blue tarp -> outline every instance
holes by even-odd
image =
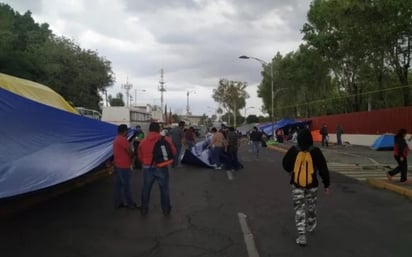
[[[272,123],[268,123],[258,126],[258,129],[263,131],[266,135],[271,136],[273,132],[279,129],[287,129],[290,127],[303,127],[311,122],[312,121],[300,121],[287,118],[284,118],[273,123],[273,125],[272,127]],[[273,127],[273,131],[272,130]]]
[[[214,167],[211,163],[211,152],[207,147],[210,141],[210,137],[209,139],[204,140],[197,143],[195,145],[192,149],[186,149],[182,158],[181,162],[187,164],[204,167],[210,168]]]
[[[371,147],[374,150],[392,150],[394,146],[394,135],[392,134],[383,134],[375,140]]]
[[[117,126],[77,115],[42,104],[20,96],[0,88],[0,198],[9,197],[46,188],[77,177],[89,172],[103,163],[112,156],[112,142],[117,133]]]

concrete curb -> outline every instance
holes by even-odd
[[[288,150],[283,147],[273,146],[275,145],[268,145],[267,148],[278,151],[279,152],[286,153]]]
[[[412,188],[410,189],[400,185],[397,185],[393,183],[383,180],[377,179],[373,179],[367,178],[366,181],[367,184],[376,188],[388,190],[404,196],[412,200]],[[268,145],[267,148],[280,152],[284,153],[288,152],[286,151],[288,150],[283,147],[276,146],[272,145]]]
[[[376,179],[367,179],[366,182],[370,185],[377,188],[381,189],[385,189],[399,194],[407,197],[412,200],[412,189],[406,188],[402,186],[394,184],[393,183],[382,180]]]

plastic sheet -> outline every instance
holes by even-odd
[[[112,143],[117,133],[117,126],[85,117],[42,104],[0,88],[0,198],[9,197],[49,187],[82,175],[96,168],[112,156]]]

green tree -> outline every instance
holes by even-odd
[[[114,83],[114,76],[110,66],[111,62],[99,56],[96,52],[89,50],[83,49],[77,44],[71,40],[61,37],[54,36],[47,23],[41,24],[35,23],[29,10],[22,15],[14,11],[10,6],[0,3],[0,72],[35,81],[51,88],[61,94],[66,100],[71,102],[75,105],[95,109],[99,109],[100,95],[109,87]]]
[[[111,107],[112,106],[125,106],[125,104],[123,100],[123,94],[121,93],[117,93],[116,97],[114,99],[111,94],[110,96],[109,94],[108,99]]]
[[[237,119],[236,117],[240,109],[244,108],[246,104],[246,99],[250,97],[246,91],[247,83],[238,81],[230,81],[226,79],[220,79],[218,88],[214,89],[212,97],[218,103],[224,108],[225,108],[228,114],[229,115],[232,113],[233,115],[234,126],[236,127]],[[230,123],[230,116],[227,115],[228,123]]]

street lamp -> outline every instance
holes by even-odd
[[[245,108],[244,115],[244,120],[243,124],[246,124],[246,113],[248,109],[254,109],[255,107],[254,106],[250,106],[250,107]]]
[[[271,129],[273,140],[274,138],[274,123],[273,119],[274,107],[274,82],[273,69],[273,65],[271,65],[271,75],[270,73],[271,81],[271,123],[272,129]],[[255,57],[251,57],[243,55],[238,57],[241,59],[252,59],[257,61],[261,63],[264,67],[268,65],[268,63],[260,59]]]

